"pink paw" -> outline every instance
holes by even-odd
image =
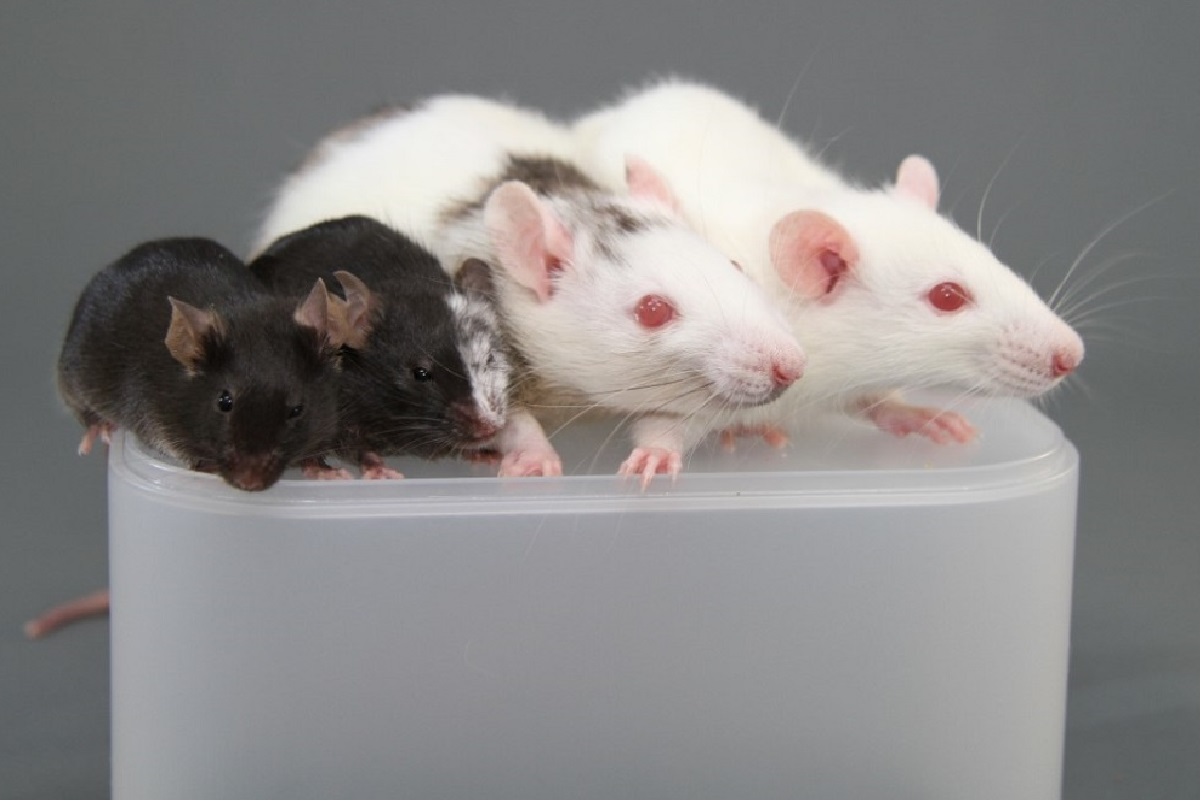
[[[769,424],[751,426],[735,426],[722,430],[719,435],[720,442],[724,450],[731,452],[735,450],[737,438],[744,436],[761,436],[768,445],[774,448],[781,449],[788,445],[789,437],[786,431],[781,427]]]
[[[379,480],[383,479],[387,480],[404,479],[404,474],[386,465],[379,465],[377,466],[364,466],[362,472],[362,478],[369,480]]]
[[[78,450],[78,455],[86,455],[90,453],[96,438],[99,437],[105,445],[111,444],[111,434],[117,430],[117,425],[107,422],[102,422],[88,427],[81,440]]]
[[[919,434],[939,444],[954,442],[965,443],[974,439],[977,433],[975,428],[962,416],[954,412],[928,407],[919,407],[896,403],[887,403],[868,409],[868,417],[882,430],[900,437],[913,433]]]
[[[499,477],[562,476],[561,460],[554,450],[517,450],[503,455],[498,473]]]
[[[678,476],[682,469],[682,454],[678,451],[659,448],[635,448],[619,469],[618,473],[623,476],[642,475],[641,488],[645,490],[655,474],[660,473],[670,474],[673,480]]]
[[[361,456],[360,463],[363,478],[369,480],[392,479],[403,479],[404,477],[402,473],[386,465],[383,459],[375,453],[366,453]]]
[[[353,478],[349,471],[331,466],[322,457],[307,459],[301,462],[302,474],[307,478],[321,480],[349,480]]]

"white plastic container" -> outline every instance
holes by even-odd
[[[622,437],[597,450],[608,431],[584,430],[557,441],[572,477],[500,481],[467,464],[396,460],[410,479],[385,482],[283,481],[267,493],[245,493],[150,457],[132,438],[117,437],[110,455],[114,791],[117,797],[1055,797],[1060,789],[1078,455],[1053,423],[1022,402],[997,400],[960,407],[983,430],[980,442],[962,447],[895,439],[848,420],[799,434],[785,455],[746,440],[735,455],[703,447],[674,486],[658,478],[646,494],[614,477]]]

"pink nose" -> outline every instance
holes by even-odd
[[[1052,375],[1057,378],[1064,376],[1075,370],[1079,363],[1080,359],[1076,354],[1068,351],[1059,351],[1054,354],[1052,362]]]
[[[803,365],[798,361],[788,361],[784,362],[773,362],[772,367],[772,379],[776,386],[782,388],[786,387],[790,385],[800,378],[803,372]]]

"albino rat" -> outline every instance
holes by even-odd
[[[528,408],[544,419],[568,420],[595,408],[633,417],[634,449],[621,472],[642,475],[644,484],[657,472],[678,473],[684,452],[711,428],[722,412],[768,403],[801,376],[805,356],[782,317],[754,283],[678,218],[670,188],[644,162],[630,159],[614,192],[603,190],[567,160],[573,143],[565,130],[539,114],[479,98],[450,96],[428,101],[413,110],[372,117],[328,137],[282,188],[257,237],[260,244],[315,221],[353,213],[375,216],[429,246],[452,275],[469,258],[492,264],[501,318],[522,365],[512,418],[497,440],[503,455],[501,475],[558,474],[560,462],[536,422],[518,413]]]
[[[611,186],[621,185],[624,161],[633,155],[647,160],[673,187],[684,215],[778,299],[810,357],[805,380],[792,386],[777,403],[738,416],[743,431],[758,431],[777,444],[786,440],[778,427],[805,408],[837,408],[868,419],[894,434],[921,433],[938,442],[971,440],[975,429],[956,413],[906,405],[894,390],[942,385],[974,392],[1032,397],[1052,388],[1083,359],[1082,339],[986,248],[937,213],[938,178],[931,164],[916,155],[902,161],[893,187],[865,189],[850,185],[746,106],[715,89],[671,79],[632,94],[612,106],[583,117],[574,128],[580,162]]]

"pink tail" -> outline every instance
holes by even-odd
[[[36,639],[81,619],[107,614],[109,610],[110,600],[108,588],[93,593],[53,607],[25,624],[24,631],[28,638]]]

